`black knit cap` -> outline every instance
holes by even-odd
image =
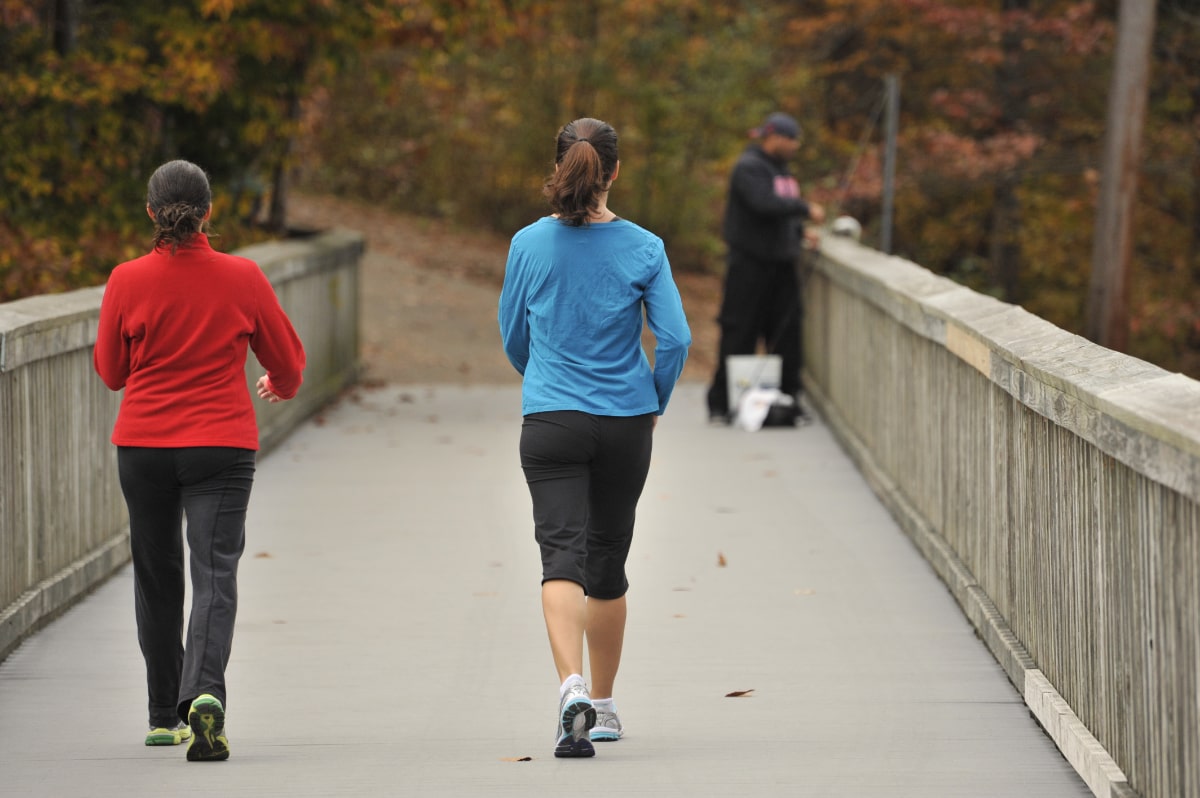
[[[757,136],[761,138],[771,134],[780,135],[792,139],[798,138],[800,134],[800,127],[797,121],[787,113],[776,112],[769,115],[760,127],[755,129]]]

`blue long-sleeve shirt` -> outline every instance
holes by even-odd
[[[687,356],[691,335],[661,238],[626,220],[572,227],[547,216],[519,231],[511,241],[498,315],[505,354],[523,378],[522,414],[561,410],[577,410],[605,416],[630,416],[664,412]],[[656,338],[653,369],[642,346],[643,310],[646,322]]]

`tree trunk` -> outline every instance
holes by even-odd
[[[289,133],[283,145],[282,152],[276,159],[272,167],[272,183],[271,200],[266,225],[269,230],[278,235],[284,234],[287,229],[287,193],[289,185],[289,175],[291,154],[294,137],[294,123],[300,118],[301,106],[298,82],[292,82],[288,84],[293,87],[290,91],[287,128]],[[301,69],[298,74],[304,74],[307,70]]]
[[[1017,172],[1010,172],[998,178],[994,191],[990,237],[990,258],[993,269],[993,278],[1004,301],[1019,304],[1023,298],[1020,281],[1020,270],[1022,253],[1019,236],[1020,224],[1020,208],[1017,193],[1019,178]]]
[[[1156,3],[1143,0],[1121,0],[1118,21],[1117,47],[1108,107],[1100,194],[1093,240],[1092,272],[1088,300],[1086,336],[1102,345],[1120,351],[1127,350],[1129,332],[1128,305],[1128,266],[1132,249],[1132,215],[1136,194],[1141,136],[1145,115]]]
[[[71,52],[74,48],[77,36],[81,0],[54,0],[52,13],[53,17],[52,25],[54,48],[60,55],[65,55]]]
[[[1190,244],[1189,258],[1193,266],[1195,279],[1200,283],[1200,147],[1194,144],[1193,148],[1191,168],[1192,174],[1192,188]],[[1192,90],[1192,114],[1196,124],[1200,126],[1200,86]],[[1200,74],[1198,70],[1195,74]]]
[[[1017,193],[1022,178],[1019,166],[997,177],[994,189],[991,216],[989,257],[992,268],[992,280],[1006,302],[1019,303],[1023,298],[1020,284],[1022,252],[1020,241],[1020,206]],[[1029,112],[1024,91],[1025,83],[1022,65],[1023,52],[1021,32],[1008,26],[1002,37],[1003,59],[996,71],[997,93],[1000,104],[996,134],[1007,134],[1016,131]],[[1028,10],[1030,0],[1003,0],[1003,10],[1007,12]]]

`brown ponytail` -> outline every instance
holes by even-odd
[[[556,161],[557,169],[545,182],[543,192],[562,222],[571,226],[588,225],[590,215],[599,207],[601,195],[609,189],[618,161],[617,134],[611,126],[597,119],[583,118],[564,125],[557,137]]]
[[[175,160],[161,165],[148,180],[147,205],[154,215],[155,230],[153,242],[155,248],[169,245],[171,254],[175,254],[180,245],[185,244],[205,228],[205,218],[211,205],[211,191],[207,177],[202,169],[193,163],[183,160]]]

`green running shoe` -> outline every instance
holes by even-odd
[[[188,720],[191,732],[191,739],[187,752],[187,761],[218,761],[228,759],[230,754],[228,741],[224,735],[224,726],[225,714],[221,701],[210,694],[202,694],[195,699],[190,706]]]
[[[163,746],[178,745],[190,739],[192,730],[184,723],[180,722],[171,727],[160,726],[150,728],[145,737],[145,746]]]

